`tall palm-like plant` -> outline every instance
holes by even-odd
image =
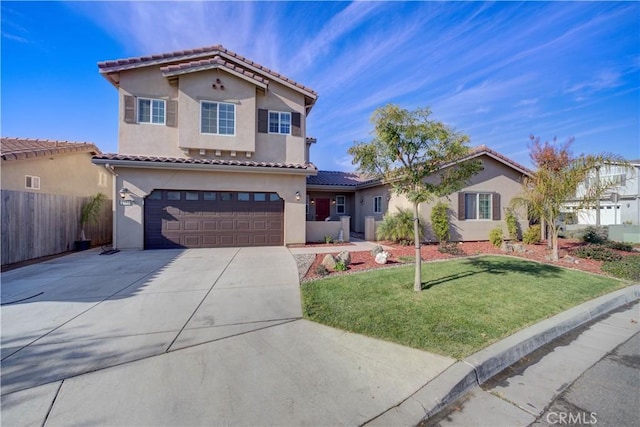
[[[102,206],[106,198],[104,194],[100,192],[91,197],[83,206],[81,211],[80,220],[81,232],[80,236],[80,240],[87,240],[85,232],[85,225],[89,223],[97,223],[101,212]]]

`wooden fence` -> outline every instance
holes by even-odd
[[[82,206],[91,198],[72,196],[47,194],[2,190],[1,195],[2,204],[1,209],[1,263],[4,265],[41,257],[70,251],[74,249],[74,241],[79,240],[80,230],[79,220]],[[100,218],[97,224],[86,224],[85,229],[86,236],[92,240],[92,246],[110,243],[112,239],[113,216],[112,211],[112,200],[105,200]]]

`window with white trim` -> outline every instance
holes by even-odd
[[[289,135],[291,132],[291,113],[287,112],[269,111],[269,121],[268,125],[269,133],[278,134],[282,134]]]
[[[98,186],[101,187],[107,187],[107,174],[103,173],[104,172],[99,172],[98,177]]]
[[[144,98],[138,98],[138,123],[160,124],[164,126],[166,118],[165,111],[166,113],[165,101],[160,99]]]
[[[336,214],[345,214],[346,212],[346,197],[343,195],[337,195],[336,198]]]
[[[492,193],[465,193],[465,219],[492,220]]]
[[[28,189],[39,190],[40,188],[40,177],[36,176],[25,175],[25,188]]]
[[[227,103],[205,101],[201,101],[201,133],[206,134],[214,134],[230,136],[235,136],[235,105]]]
[[[374,196],[373,201],[374,207],[373,211],[375,212],[373,213],[382,213],[382,196]]]

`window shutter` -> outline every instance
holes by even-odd
[[[177,101],[169,100],[166,103],[166,126],[173,127],[177,127],[177,113],[178,115],[177,106]]]
[[[302,135],[301,130],[301,114],[297,112],[292,112],[291,115],[291,120],[292,124],[291,133],[292,136],[300,136]]]
[[[459,191],[458,196],[458,220],[465,220],[465,193]]]
[[[493,220],[501,220],[501,213],[500,198],[500,194],[498,193],[493,193],[492,205],[493,207]]]
[[[258,112],[258,132],[261,133],[268,133],[268,110],[263,109],[259,109]]]
[[[124,95],[124,121],[127,123],[136,123],[135,112],[135,97],[128,95]]]

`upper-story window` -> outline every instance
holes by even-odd
[[[282,134],[289,135],[291,132],[291,112],[285,112],[269,111],[269,133]]]
[[[231,136],[235,135],[235,105],[227,103],[205,101],[201,101],[201,133],[212,134],[227,135]]]
[[[165,101],[160,99],[138,98],[138,123],[145,123],[158,124],[165,125]]]

